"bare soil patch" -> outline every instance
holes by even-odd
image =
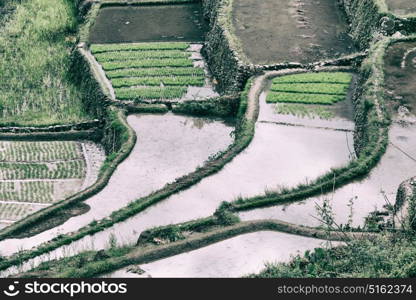
[[[416,13],[416,4],[414,0],[386,0],[386,2],[390,11],[396,14],[401,15],[411,14]]]
[[[389,48],[386,54],[385,63],[386,84],[387,92],[393,101],[394,106],[402,105],[409,109],[411,113],[415,114],[416,110],[416,84],[415,86],[416,78],[416,42],[402,42],[394,45]]]
[[[202,9],[200,4],[194,4],[172,5],[150,6],[136,6],[106,7],[102,8],[90,33],[90,43],[112,43],[135,42],[180,41],[184,41],[195,42],[204,40],[206,24],[202,16]]]
[[[287,62],[293,62],[308,63],[349,54],[355,51],[352,40],[347,33],[348,29],[346,19],[336,1],[330,0],[261,0],[235,0],[233,10],[233,23],[236,35],[240,38],[245,55],[254,63],[265,64]]]

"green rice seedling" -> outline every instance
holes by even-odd
[[[286,92],[301,93],[309,93],[326,94],[345,95],[347,90],[349,86],[348,84],[339,84],[317,83],[301,83],[297,84],[273,84],[271,88],[272,91]]]
[[[0,201],[30,202],[35,203],[52,203],[54,200],[54,182],[48,181],[20,181],[18,182],[0,182]]]
[[[37,142],[23,142],[17,141],[15,142],[0,142],[0,161],[15,162],[31,162],[65,160],[72,160],[81,158],[81,154],[77,143],[70,141]]]
[[[157,77],[162,76],[205,76],[205,72],[202,68],[188,67],[166,67],[162,68],[143,68],[121,69],[111,71],[107,71],[106,74],[110,79],[124,77],[149,77],[153,76]]]
[[[189,52],[177,50],[155,50],[153,51],[149,50],[147,51],[118,51],[104,52],[95,54],[96,59],[100,62],[118,61],[133,60],[145,59],[160,58],[189,58],[192,54]]]
[[[335,114],[326,107],[307,105],[300,104],[282,103],[278,103],[275,107],[275,112],[279,114],[293,115],[299,117],[316,118],[328,120],[334,118]]]
[[[112,79],[111,81],[114,88],[123,87],[138,86],[142,85],[149,86],[159,86],[163,85],[172,86],[203,86],[205,81],[205,77],[187,76],[182,76],[178,77],[133,77]]]
[[[192,60],[184,58],[180,58],[176,59],[166,58],[168,59],[153,59],[137,60],[133,60],[118,62],[103,62],[102,65],[105,71],[112,70],[130,68],[144,68],[167,67],[192,67],[193,65]]]
[[[267,103],[274,103],[278,102],[285,103],[296,103],[313,104],[317,104],[330,105],[339,101],[345,99],[345,95],[336,95],[314,94],[288,93],[277,92],[269,92],[266,99]]]
[[[165,99],[174,99],[181,98],[186,92],[188,88],[182,87],[146,87],[142,88],[116,88],[115,91],[117,99],[122,100],[144,100]]]
[[[40,179],[56,179],[79,178],[83,178],[85,174],[85,162],[81,159],[76,160],[56,162],[57,163],[18,163],[0,162],[0,180]]]
[[[191,44],[182,42],[160,42],[158,43],[135,43],[113,44],[95,44],[91,46],[91,50],[93,54],[112,51],[117,51],[136,50],[134,51],[143,50],[180,50],[185,51]]]
[[[289,75],[277,77],[272,80],[273,84],[288,83],[340,83],[349,84],[352,79],[352,74],[344,72],[321,72],[317,73],[305,73]]]

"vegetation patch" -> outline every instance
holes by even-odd
[[[133,100],[137,101],[146,100],[173,99],[179,99],[186,93],[188,86],[201,87],[205,85],[205,73],[203,69],[199,67],[194,67],[194,63],[191,57],[192,53],[189,49],[191,45],[188,43],[176,42],[168,42],[166,43],[149,43],[129,44],[107,45],[92,45],[91,50],[97,60],[102,66],[115,89],[116,98],[119,100]]]
[[[15,221],[41,208],[38,204],[50,204],[55,201],[60,200],[68,194],[77,192],[81,186],[82,180],[86,175],[86,164],[82,153],[80,144],[72,141],[65,142],[59,141],[53,142],[0,142],[0,191],[1,215],[0,219],[11,221]],[[30,202],[30,204],[25,204],[25,202]]]
[[[313,251],[308,251],[302,255],[298,255],[292,259],[289,263],[267,264],[265,269],[258,274],[253,274],[248,277],[255,278],[285,278],[289,277],[304,278],[333,278],[337,277],[348,278],[408,278],[416,276],[416,264],[414,260],[416,256],[416,242],[414,236],[398,234],[396,235],[386,234],[376,238],[367,240],[352,240],[345,246],[330,248],[318,248]]]
[[[299,117],[316,118],[327,120],[331,119],[335,117],[335,115],[332,111],[328,110],[326,106],[311,105],[307,105],[287,103],[278,103],[275,107],[275,112],[279,114],[283,114],[292,115]]]
[[[31,1],[10,1],[7,5],[11,6],[14,10],[0,32],[0,73],[2,79],[0,83],[0,113],[2,117],[1,124],[36,125],[47,125],[79,122],[89,118],[83,110],[82,94],[74,83],[70,80],[68,75],[71,62],[71,50],[74,46],[76,41],[75,35],[77,26],[75,9],[73,1],[61,0],[54,1],[53,5],[47,0],[33,0]]]
[[[321,104],[326,105],[330,105],[345,99],[349,87],[353,76],[349,73],[335,72],[323,72],[321,73],[313,73],[297,74],[278,77],[273,79],[271,87],[266,99],[267,102],[272,103],[278,102],[285,103]]]

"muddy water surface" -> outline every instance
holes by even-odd
[[[113,211],[125,206],[130,202],[161,188],[166,184],[181,176],[193,171],[212,155],[225,149],[232,141],[231,133],[234,128],[224,123],[209,119],[180,116],[169,113],[164,115],[132,115],[128,117],[128,122],[137,133],[137,142],[131,154],[116,170],[105,189],[85,202],[92,208],[88,213],[72,218],[62,225],[49,230],[30,238],[17,240],[11,239],[0,242],[1,254],[10,254],[16,252],[19,248],[27,249],[49,240],[60,234],[70,232],[88,224],[92,221],[106,217]]]
[[[241,40],[244,52],[251,61],[258,64],[269,63],[297,62],[308,63],[351,53],[355,51],[351,38],[347,35],[348,27],[342,11],[338,6],[337,1],[329,0],[261,0],[235,0],[233,6],[233,23],[236,34]]]
[[[266,262],[286,262],[290,260],[291,256],[298,254],[302,254],[307,250],[313,250],[314,248],[327,246],[326,241],[276,232],[263,231],[259,232],[246,234],[239,236],[199,249],[147,264],[140,265],[140,267],[145,273],[141,275],[134,274],[127,271],[127,268],[122,269],[103,277],[205,277],[213,278],[220,277],[239,277],[253,273],[257,273],[263,269]],[[333,247],[339,243],[332,243]]]
[[[135,42],[174,41],[203,41],[206,28],[206,24],[202,16],[201,4],[195,3],[193,4],[163,5],[153,6],[132,6],[106,7],[101,9],[94,25],[91,29],[90,36],[90,42],[95,43],[112,43]]]
[[[348,205],[351,198],[353,202],[352,226],[364,226],[364,219],[368,214],[376,209],[383,210],[383,206],[387,204],[385,197],[394,204],[398,186],[404,181],[415,175],[416,165],[416,161],[407,156],[410,155],[416,158],[416,138],[415,134],[416,126],[409,127],[405,127],[395,124],[390,131],[390,144],[385,154],[382,158],[377,167],[373,169],[368,177],[361,181],[352,183],[336,190],[334,193],[330,193],[319,197],[314,197],[304,201],[292,204],[258,209],[241,213],[240,216],[243,220],[253,220],[263,218],[277,219],[301,225],[318,226],[322,224],[316,218],[321,219],[316,209],[316,203],[322,207],[324,199],[329,199],[335,215],[335,221],[339,224],[347,224],[349,220],[350,209]]]

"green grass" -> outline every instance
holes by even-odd
[[[139,86],[160,86],[163,82],[163,85],[172,86],[203,86],[205,81],[205,77],[187,76],[180,76],[176,77],[170,76],[172,77],[136,77],[120,78],[112,79],[111,81],[114,88],[122,87]]]
[[[272,80],[273,84],[288,83],[341,83],[348,84],[351,82],[352,76],[350,73],[342,72],[320,72],[318,73],[306,73],[289,75],[277,77]]]
[[[275,112],[279,114],[293,115],[298,117],[317,118],[327,120],[334,118],[334,113],[327,109],[327,107],[297,104],[287,103],[278,103],[275,108]]]
[[[189,48],[189,43],[175,42],[163,42],[159,43],[138,43],[116,44],[95,44],[91,46],[91,50],[93,54],[112,51],[143,50],[143,51],[148,50],[181,50],[183,51]]]
[[[345,99],[345,96],[341,95],[312,94],[291,93],[277,92],[269,92],[266,99],[267,103],[274,103],[278,102],[285,103],[292,103],[315,104],[330,105],[332,104]]]
[[[192,53],[178,50],[148,50],[146,51],[117,51],[98,53],[94,55],[98,61],[103,62],[115,61],[136,60],[140,59],[163,58],[189,58]]]
[[[32,0],[30,1],[11,1],[7,4],[15,8],[8,20],[0,30],[0,78],[0,106],[1,124],[36,125],[44,125],[79,122],[88,118],[83,109],[81,93],[75,85],[68,80],[70,64],[70,53],[76,42],[75,35],[77,25],[76,21],[74,4],[70,1],[64,0],[55,0],[52,6],[50,0]]]
[[[287,92],[300,93],[307,93],[328,94],[341,95],[345,95],[348,89],[349,84],[340,84],[318,83],[305,83],[295,84],[272,84],[271,91]]]
[[[153,76],[157,77],[162,76],[205,76],[205,72],[202,68],[186,67],[163,67],[159,68],[143,68],[121,69],[111,71],[107,71],[106,74],[110,79],[116,78],[129,77],[148,77]]]
[[[155,99],[153,100],[162,99],[172,99],[181,98],[188,88],[182,87],[145,87],[143,88],[116,88],[115,91],[117,99],[122,100],[144,100]]]
[[[414,233],[408,233],[407,237],[397,232],[396,236],[390,235],[382,235],[373,239],[360,239],[349,241],[347,245],[328,249],[322,248],[317,248],[313,251],[308,251],[303,255],[297,255],[288,263],[267,264],[265,269],[258,274],[249,277],[272,278],[334,278],[338,277],[345,278],[403,278],[416,277],[416,265],[415,261],[416,253],[416,241],[414,237]]]

